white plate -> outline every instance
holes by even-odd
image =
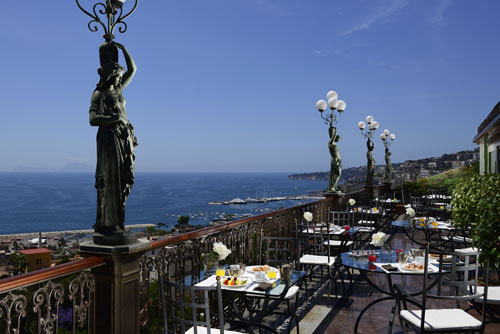
[[[222,283],[225,279],[229,278],[231,277],[223,277],[225,278],[221,279],[221,286],[227,288],[233,289],[242,288],[249,286],[252,282],[253,281],[249,278],[244,278],[246,279],[246,283],[241,285],[226,285]]]
[[[247,266],[245,270],[245,273],[250,274],[254,274],[258,271],[253,271],[253,268],[262,267],[264,266],[262,265],[256,265],[252,266]],[[275,268],[269,266],[270,268],[269,270],[279,271]],[[267,274],[267,271],[263,271],[261,272],[266,272]]]
[[[408,272],[424,272],[424,269],[412,269],[403,267],[406,265],[399,265],[399,267],[400,271],[405,272],[405,271]]]

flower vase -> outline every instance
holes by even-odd
[[[211,275],[216,273],[217,268],[219,264],[219,259],[211,256],[206,256],[205,259],[204,263],[205,267],[205,273]]]

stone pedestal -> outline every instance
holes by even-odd
[[[371,201],[374,197],[375,186],[372,184],[367,184],[365,183],[363,187],[365,191],[368,196],[369,200]]]
[[[105,265],[92,269],[92,272],[95,277],[95,334],[139,334],[139,286],[140,274],[139,259],[146,252],[151,249],[150,243],[140,241],[130,245],[114,246],[109,246],[99,245],[89,241],[80,244],[80,254],[85,257],[96,256],[104,259]]]

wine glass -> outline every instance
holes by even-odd
[[[240,265],[236,264],[232,265],[230,265],[230,272],[231,276],[236,277],[240,277],[241,275],[241,269]]]

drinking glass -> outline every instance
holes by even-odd
[[[407,260],[408,260],[409,254],[407,253],[400,252],[399,254],[398,252],[397,261],[398,259],[398,264],[406,264]]]
[[[216,270],[216,276],[222,277],[226,275],[226,271],[224,266],[218,266]]]
[[[242,276],[241,275],[241,269],[239,265],[237,264],[233,265],[230,265],[230,272],[231,276],[236,277]]]
[[[376,255],[369,255],[368,258],[369,262],[375,262],[377,257]]]

